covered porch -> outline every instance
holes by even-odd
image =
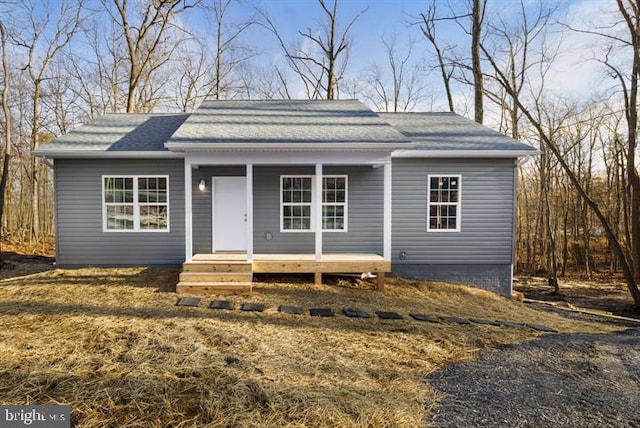
[[[376,273],[377,289],[383,289],[385,274],[391,271],[391,160],[388,152],[370,151],[351,153],[304,152],[292,153],[245,152],[242,157],[245,163],[240,164],[238,155],[229,153],[185,153],[185,260],[178,290],[184,293],[209,294],[251,292],[253,273],[299,273],[314,274],[314,283],[321,284],[323,274],[356,273]],[[313,185],[309,228],[305,230],[284,230],[281,195],[282,177],[293,172],[309,178]],[[349,188],[344,190],[348,195],[348,228],[346,211],[344,230],[323,230],[323,190],[323,179],[337,171],[348,178]]]
[[[184,155],[185,277],[197,277],[188,273],[198,269],[216,272],[221,269],[244,275],[222,275],[217,279],[232,278],[250,279],[248,273],[313,273],[319,283],[325,273],[389,272],[391,260],[392,191],[391,152],[408,147],[412,142],[356,100],[334,100],[325,102],[287,101],[244,101],[212,102],[200,107],[165,144],[166,149]]]

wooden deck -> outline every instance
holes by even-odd
[[[358,253],[324,254],[321,261],[315,261],[315,254],[254,254],[252,262],[248,262],[246,253],[215,253],[193,255],[192,261],[183,263],[183,271],[180,276],[180,282],[177,287],[177,293],[194,294],[245,294],[251,292],[252,286],[253,273],[313,273],[316,285],[322,283],[322,274],[374,272],[377,276],[377,288],[381,291],[384,287],[385,273],[390,272],[391,263],[379,255]]]

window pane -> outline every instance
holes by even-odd
[[[166,230],[168,225],[167,206],[140,206],[140,229],[144,229],[146,230],[151,229]]]
[[[430,187],[432,190],[436,190],[440,188],[438,181],[439,183],[438,177],[431,177],[430,180]]]
[[[105,177],[104,182],[105,191],[104,200],[107,203],[126,203],[124,202],[133,203],[133,178]]]
[[[107,208],[107,229],[118,230],[129,230],[133,229],[134,222],[133,219],[133,206],[109,205]]]

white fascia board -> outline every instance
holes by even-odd
[[[229,150],[235,151],[242,150],[262,150],[297,151],[358,150],[386,150],[391,151],[407,145],[408,142],[403,141],[390,143],[374,143],[360,142],[308,143],[295,142],[287,143],[262,143],[242,142],[220,143],[186,143],[170,142],[164,143],[165,148],[172,151],[181,152],[203,150],[201,151],[215,152]]]
[[[392,152],[392,157],[395,158],[518,158],[530,156],[534,156],[540,154],[540,150],[397,150]]]
[[[321,151],[289,151],[285,152],[277,151],[247,151],[205,152],[198,151],[185,153],[185,157],[191,164],[206,165],[243,165],[250,163],[257,165],[261,164],[282,165],[313,165],[317,163],[330,164],[372,165],[381,164],[390,157],[390,151],[335,151],[331,152]]]
[[[138,159],[142,158],[147,159],[182,159],[185,157],[183,153],[178,153],[167,151],[88,151],[36,151],[36,156],[46,159],[69,158],[114,159]]]

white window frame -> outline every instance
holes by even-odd
[[[315,180],[313,180],[314,175],[280,175],[280,190],[279,194],[280,212],[279,220],[281,233],[306,233],[313,232],[315,224],[314,221],[314,212],[313,208],[314,204],[315,186]],[[283,201],[283,180],[286,178],[311,178],[311,202],[290,202],[285,204]],[[310,214],[310,229],[285,229],[283,226],[284,205],[293,206],[310,206],[311,211]]]
[[[281,233],[306,233],[313,232],[315,229],[316,216],[315,215],[316,187],[314,177],[314,175],[306,175],[302,174],[298,175],[294,174],[280,175],[280,190],[279,195],[280,213],[279,220]],[[283,215],[285,203],[283,201],[283,178],[312,178],[311,191],[312,196],[310,203],[286,203],[286,205],[296,205],[300,206],[307,205],[311,206],[310,225],[310,229],[283,229]],[[323,229],[322,232],[333,233],[344,233],[348,232],[348,175],[323,175],[323,179],[322,181],[324,184],[324,178],[345,178],[345,203],[326,203],[322,202],[322,206],[333,206],[344,205],[344,229]]]
[[[450,174],[443,173],[439,174],[429,174],[427,177],[427,190],[426,203],[427,213],[426,232],[440,232],[444,233],[459,232],[461,231],[461,213],[462,191],[462,176],[459,174]],[[435,203],[430,201],[431,187],[431,178],[440,178],[445,177],[458,179],[458,197],[457,202],[449,202]],[[431,228],[431,218],[430,209],[432,205],[456,205],[456,229],[443,229]]]
[[[347,233],[348,229],[348,175],[323,175],[323,187],[322,191],[324,195],[324,178],[343,178],[345,181],[345,199],[344,203],[335,202],[331,202],[325,203],[323,199],[322,205],[323,209],[326,206],[342,206],[344,210],[344,229],[326,229],[325,230],[323,226],[323,232],[334,233]],[[324,215],[322,221],[324,227]]]
[[[170,195],[169,190],[170,188],[169,175],[156,175],[152,174],[146,175],[128,175],[106,174],[101,176],[101,199],[103,219],[103,232],[108,233],[166,233],[170,232]],[[105,201],[105,178],[133,178],[133,215],[134,229],[111,229],[107,228],[107,204]],[[167,212],[167,229],[140,229],[140,207],[150,205],[163,205],[162,203],[158,204],[140,203],[138,191],[139,190],[138,183],[140,178],[165,178],[167,186],[166,191],[167,200],[166,204]],[[130,206],[130,203],[125,204]]]

